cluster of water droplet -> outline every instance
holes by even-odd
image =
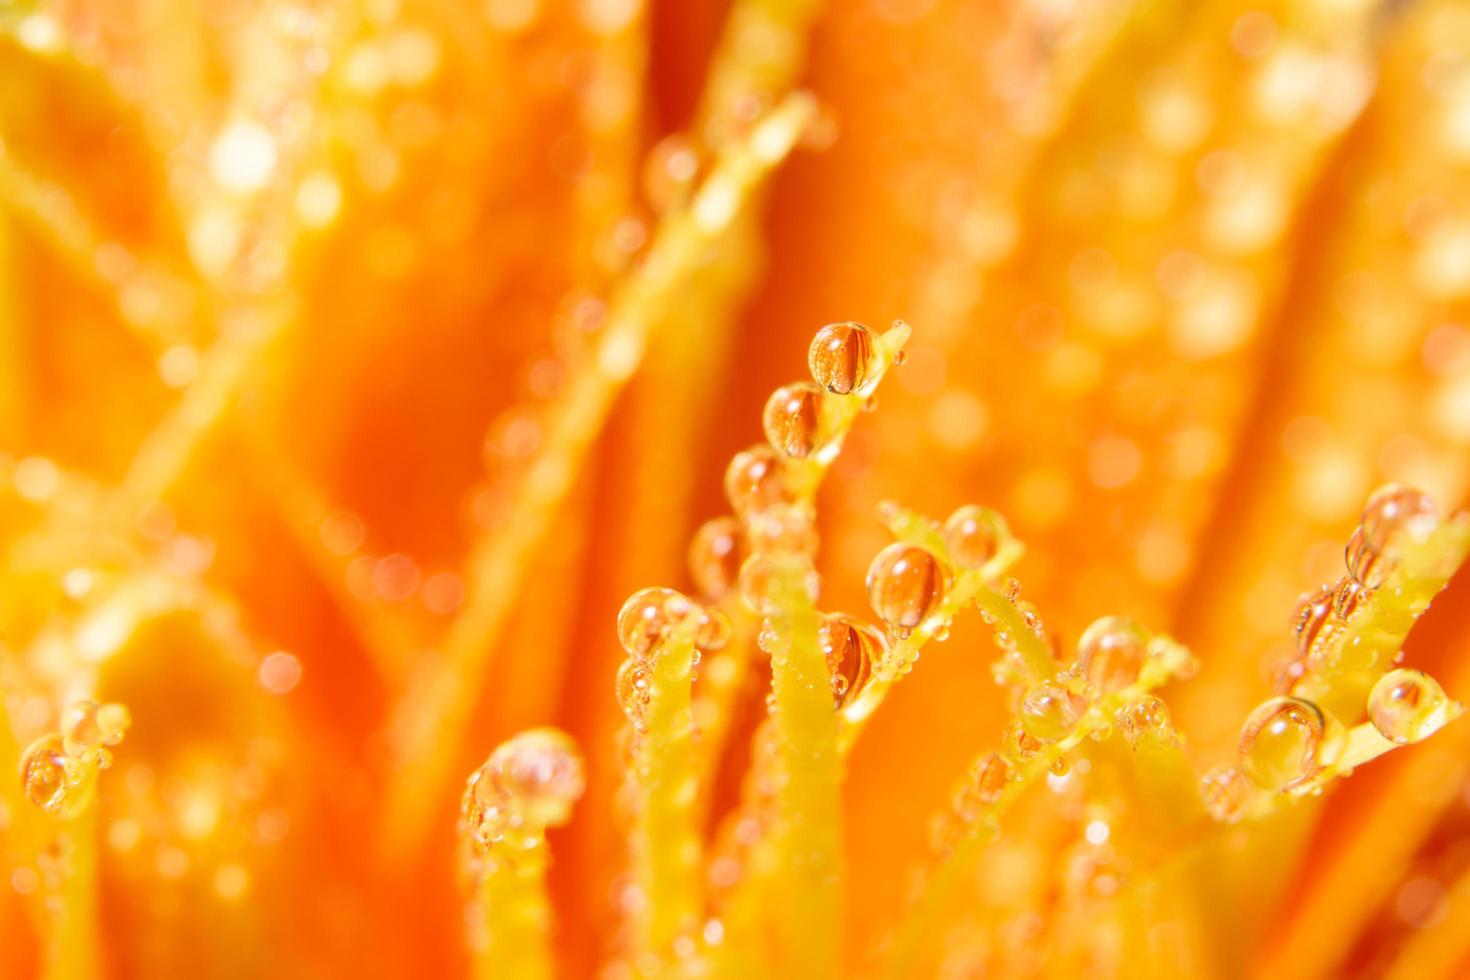
[[[1390,484],[1371,495],[1364,508],[1359,524],[1349,539],[1345,554],[1347,573],[1336,582],[1303,595],[1293,611],[1291,624],[1295,645],[1295,653],[1278,668],[1275,681],[1279,693],[1289,693],[1298,681],[1331,659],[1333,648],[1357,613],[1386,581],[1401,560],[1407,547],[1426,538],[1438,525],[1438,512],[1431,498],[1417,490]]]
[[[120,704],[103,704],[91,700],[74,703],[63,712],[61,730],[42,736],[33,742],[22,755],[21,780],[25,797],[49,814],[68,815],[84,801],[80,791],[98,770],[108,768],[112,760],[110,749],[120,743],[131,722],[130,713]]]
[[[660,645],[681,625],[688,624],[693,630],[694,658],[696,665],[702,651],[720,650],[729,642],[732,632],[730,619],[717,608],[705,606],[672,589],[655,587],[641,590],[629,598],[619,613],[617,627],[619,639],[627,655],[616,676],[616,696],[634,731],[640,733],[646,728],[646,715],[652,696],[652,673]]]
[[[1015,774],[1012,764],[1000,753],[990,752],[975,759],[964,776],[956,784],[951,794],[949,807],[937,814],[929,825],[930,848],[936,858],[944,859],[963,841],[975,835],[989,838],[998,834],[999,826],[995,812]]]
[[[585,787],[583,759],[573,739],[554,728],[537,728],[520,733],[498,746],[467,782],[461,806],[462,827],[477,862],[507,860],[518,864],[544,856],[544,829],[565,823]]]

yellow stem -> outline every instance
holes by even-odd
[[[512,978],[516,980],[551,980],[555,974],[550,938],[552,914],[545,883],[546,862],[539,854],[518,862],[492,857],[485,858],[474,890],[470,945],[473,977],[477,980]],[[543,839],[535,849],[544,851],[546,845]]]
[[[400,766],[393,776],[386,823],[388,846],[405,850],[421,839],[451,772],[452,758],[430,747],[457,743],[469,720],[482,679],[519,593],[528,559],[556,517],[617,396],[640,363],[652,326],[663,321],[755,188],[791,150],[814,110],[810,96],[792,95],[723,155],[688,207],[669,212],[662,218],[646,260],[612,294],[607,321],[584,368],[570,375],[565,392],[548,419],[542,449],[518,483],[510,509],[518,518],[479,546],[468,559],[466,605],[445,636],[440,654],[404,695],[395,714],[394,735]]]
[[[650,676],[650,697],[646,713],[646,730],[638,735],[634,775],[639,797],[630,844],[634,878],[641,892],[642,908],[637,918],[636,946],[639,953],[668,958],[676,939],[694,933],[702,911],[702,839],[697,822],[696,762],[691,709],[694,624],[686,620],[655,647]]]
[[[782,975],[807,978],[836,977],[840,963],[840,802],[841,758],[837,743],[837,717],[832,708],[830,673],[818,640],[819,616],[805,588],[805,568],[799,561],[784,564],[775,582],[780,613],[775,618],[777,638],[771,655],[774,702],[772,716],[776,727],[780,778],[777,796],[777,830],[783,868],[782,887],[775,896]]]

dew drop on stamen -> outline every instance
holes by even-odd
[[[1044,743],[1054,743],[1062,740],[1070,733],[1086,707],[1085,701],[1061,684],[1051,681],[1043,681],[1030,688],[1022,699],[1018,714],[1022,725],[1031,736]]]
[[[618,616],[618,633],[620,642],[627,653],[636,660],[646,661],[652,658],[654,648],[674,621],[670,615],[669,602],[682,598],[675,590],[660,587],[642,589],[626,601]]]
[[[1118,616],[1107,616],[1094,621],[1083,633],[1078,643],[1077,670],[1086,681],[1091,691],[1100,694],[1114,693],[1136,683],[1146,659],[1151,636],[1148,630],[1129,618]]]
[[[882,658],[885,644],[883,636],[874,628],[853,617],[841,614],[831,614],[823,616],[818,635],[818,643],[825,657],[831,676],[835,705],[840,708],[852,702],[868,684],[874,667]]]
[[[818,547],[813,509],[807,506],[776,503],[750,516],[747,536],[751,552],[765,554],[781,553],[803,555],[813,555]]]
[[[969,773],[970,781],[982,801],[988,804],[992,804],[998,801],[1010,778],[1010,768],[1004,759],[995,753],[990,753],[973,764]]]
[[[1044,748],[1043,744],[1027,732],[1020,722],[1011,722],[1003,732],[1002,749],[1005,759],[1010,765],[1018,767],[1030,761]]]
[[[469,777],[461,804],[461,816],[465,830],[475,844],[484,849],[503,840],[511,829],[514,822],[513,806],[508,795],[489,778],[483,766]]]
[[[1438,510],[1432,499],[1417,489],[1391,484],[1376,491],[1369,497],[1361,516],[1361,525],[1365,539],[1379,552],[1389,551],[1401,538],[1421,539],[1433,531],[1438,521]]]
[[[1364,589],[1373,590],[1381,587],[1393,569],[1395,562],[1371,544],[1361,526],[1351,535],[1345,549],[1345,563],[1350,574]]]
[[[1369,716],[1375,728],[1384,738],[1401,745],[1416,742],[1428,737],[1450,720],[1452,705],[1437,681],[1420,671],[1404,668],[1389,671],[1375,684],[1368,701]]]
[[[830,441],[830,435],[823,432],[822,390],[810,382],[798,382],[781,387],[772,393],[765,406],[763,414],[763,428],[770,445],[786,457],[801,459],[811,456],[822,457]]]
[[[944,534],[950,557],[957,568],[971,570],[980,568],[994,558],[1008,532],[1003,518],[991,509],[975,505],[967,505],[956,510],[945,522]]]
[[[1167,706],[1159,697],[1147,696],[1124,707],[1118,712],[1117,719],[1123,733],[1130,743],[1135,743],[1148,735],[1165,733],[1169,728],[1170,720]]]
[[[1344,623],[1349,623],[1358,610],[1371,596],[1371,592],[1350,576],[1344,576],[1335,587],[1332,600],[1334,615]]]
[[[1201,793],[1206,810],[1215,821],[1232,824],[1241,818],[1252,791],[1251,781],[1236,767],[1222,766],[1208,772],[1201,778]]]
[[[651,697],[651,674],[648,667],[636,660],[627,660],[621,665],[616,678],[616,693],[619,704],[635,730],[642,732],[646,727],[646,716]]]
[[[897,635],[904,636],[924,621],[942,602],[945,592],[944,570],[938,560],[923,548],[903,543],[895,543],[884,548],[873,560],[867,573],[866,584],[871,605],[882,621]]]
[[[869,328],[859,323],[845,322],[826,325],[818,331],[809,349],[809,368],[816,383],[827,391],[839,395],[867,395],[878,382],[883,364],[878,336]]]
[[[554,728],[536,728],[521,733],[502,744],[492,753],[484,767],[487,779],[515,803],[530,821],[542,825],[558,825],[565,822],[572,806],[581,796],[585,786],[584,766],[580,751],[570,736]]]
[[[1288,790],[1308,781],[1320,771],[1322,750],[1327,737],[1328,722],[1319,707],[1311,702],[1291,697],[1277,697],[1262,703],[1249,716],[1242,730],[1239,746],[1240,767],[1256,786],[1269,791]]]
[[[787,487],[781,459],[770,446],[761,445],[737,453],[732,459],[725,473],[724,487],[728,501],[737,514],[746,517],[779,503],[789,502],[791,496]]]
[[[1319,641],[1328,642],[1336,631],[1333,587],[1324,585],[1316,590],[1301,596],[1293,612],[1291,622],[1292,633],[1300,653],[1309,654],[1319,645]]]
[[[39,738],[28,747],[22,757],[21,766],[21,778],[23,791],[29,801],[49,813],[55,813],[61,810],[71,786],[62,736],[54,733]]]

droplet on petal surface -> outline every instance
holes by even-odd
[[[905,635],[925,620],[942,602],[945,592],[944,570],[938,560],[925,549],[904,543],[895,543],[885,548],[872,560],[867,575],[866,584],[871,605],[882,621],[898,635]]]
[[[62,734],[64,749],[68,754],[77,759],[85,758],[101,749],[118,745],[122,740],[131,720],[127,707],[117,704],[103,704],[89,700],[75,703],[66,709],[62,717]]]
[[[1428,675],[1414,669],[1400,668],[1386,673],[1375,685],[1370,695],[1368,705],[1370,718],[1376,730],[1385,738],[1398,744],[1408,744],[1422,740],[1441,728],[1453,715],[1454,705],[1446,696],[1438,682]]]
[[[844,322],[826,325],[818,331],[809,349],[809,365],[814,381],[827,391],[839,395],[855,394],[860,396],[868,394],[881,376],[883,357],[878,337],[870,328],[858,323]]]
[[[1379,588],[1386,580],[1396,563],[1371,543],[1361,526],[1351,535],[1345,549],[1345,563],[1350,574],[1364,589],[1371,590]]]

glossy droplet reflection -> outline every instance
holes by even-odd
[[[970,783],[974,788],[979,799],[986,804],[992,804],[998,801],[1010,778],[1010,766],[997,753],[990,753],[973,764],[969,773]]]
[[[1419,741],[1434,733],[1453,717],[1455,706],[1446,696],[1438,682],[1428,675],[1416,670],[1401,668],[1386,673],[1374,686],[1368,701],[1369,717],[1376,730],[1385,738],[1398,744],[1407,744]]]
[[[1308,654],[1322,642],[1329,642],[1336,629],[1334,599],[1334,589],[1330,586],[1323,586],[1313,592],[1305,594],[1299,599],[1292,615],[1291,627],[1299,651],[1303,654]]]
[[[1361,525],[1366,541],[1379,552],[1386,552],[1405,539],[1422,539],[1433,531],[1438,521],[1438,510],[1432,499],[1419,490],[1394,484],[1390,484],[1376,491],[1369,498],[1361,515]]]
[[[818,640],[831,674],[834,699],[838,708],[851,703],[861,692],[871,678],[874,666],[881,661],[885,647],[884,636],[871,626],[853,617],[841,614],[824,615],[819,631]]]
[[[21,768],[22,787],[26,797],[32,803],[49,813],[57,813],[62,809],[71,785],[67,759],[61,735],[53,733],[42,737],[33,742],[22,755]]]
[[[866,395],[875,387],[883,368],[881,349],[878,337],[870,328],[858,323],[845,322],[826,325],[818,331],[809,349],[809,365],[814,381],[827,391],[839,395]]]
[[[1351,622],[1356,613],[1371,596],[1371,592],[1350,576],[1345,576],[1336,585],[1333,595],[1333,610],[1336,617],[1345,623]]]
[[[940,605],[945,593],[944,571],[938,560],[923,548],[903,543],[895,543],[887,547],[876,556],[870,565],[866,581],[870,603],[881,620],[898,635],[903,636],[916,627]]]
[[[1090,691],[1099,694],[1114,693],[1136,683],[1148,653],[1148,646],[1152,637],[1149,631],[1128,617],[1108,616],[1094,621],[1083,633],[1078,644],[1077,670],[1087,682]]]
[[[995,557],[1009,532],[1004,519],[993,510],[976,505],[967,505],[956,510],[947,520],[944,526],[945,539],[951,560],[957,568],[971,570],[981,568]]]
[[[762,445],[737,453],[732,459],[726,471],[724,485],[727,498],[732,508],[737,514],[747,517],[778,503],[788,502],[791,498],[786,482],[781,459],[771,447]]]
[[[1239,745],[1240,767],[1255,785],[1270,791],[1290,790],[1313,778],[1322,768],[1324,751],[1329,740],[1329,723],[1317,705],[1298,698],[1278,697],[1262,703],[1249,716],[1242,730]]]
[[[783,386],[772,393],[765,406],[763,414],[764,432],[771,446],[785,456],[799,459],[813,456],[820,459],[828,455],[827,449],[836,448],[829,435],[823,431],[822,406],[823,393],[817,386],[808,382],[800,382]]]
[[[675,590],[657,587],[640,590],[626,601],[618,616],[618,633],[621,644],[631,658],[645,661],[651,659],[654,647],[676,620],[669,605],[683,598]]]
[[[1061,684],[1053,681],[1044,681],[1030,688],[1023,697],[1019,708],[1019,718],[1027,733],[1043,743],[1054,743],[1062,740],[1070,733],[1086,708],[1086,702]]]
[[[622,664],[617,674],[615,684],[618,703],[634,728],[642,732],[646,726],[646,716],[651,697],[651,673],[644,663],[630,659]]]
[[[537,728],[519,734],[501,745],[491,754],[484,767],[486,779],[495,789],[508,795],[530,821],[544,826],[564,823],[574,802],[581,797],[585,784],[582,756],[576,744],[565,732],[551,728]]]
[[[1351,535],[1345,549],[1345,562],[1351,577],[1367,590],[1373,590],[1382,586],[1393,568],[1394,562],[1371,543],[1360,525]]]

